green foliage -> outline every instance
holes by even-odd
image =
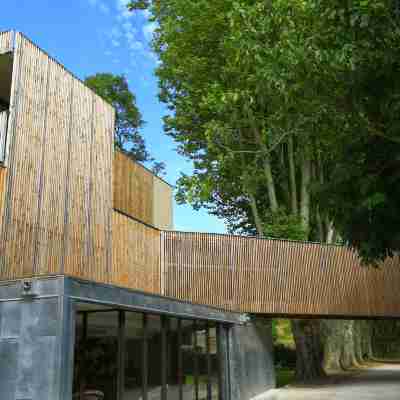
[[[288,239],[295,240],[304,241],[308,239],[308,233],[303,224],[300,216],[289,213],[283,208],[279,208],[277,212],[268,212],[264,219],[264,226],[265,236],[269,238],[282,239]]]
[[[332,221],[342,239],[359,249],[366,261],[381,259],[399,248],[399,198],[396,169],[398,165],[400,98],[399,72],[400,30],[397,2],[386,0],[353,0],[349,3],[338,0],[276,0],[268,2],[261,0],[153,0],[132,2],[132,8],[150,7],[154,18],[159,25],[153,45],[162,60],[157,72],[162,98],[172,112],[165,120],[165,131],[179,143],[179,151],[194,163],[193,176],[183,176],[179,182],[178,200],[206,207],[214,214],[226,220],[231,231],[254,233],[257,221],[253,211],[256,206],[264,231],[268,236],[301,239],[323,240]],[[311,163],[312,183],[305,188],[303,180],[304,164]],[[278,208],[271,201],[270,188],[275,188]],[[266,173],[266,160],[272,167],[272,178]],[[290,178],[295,180],[298,192],[296,199]],[[289,176],[289,159],[296,170]],[[289,138],[293,143],[293,154],[289,149]],[[309,202],[304,194],[308,192],[311,197]]]
[[[293,368],[277,368],[276,371],[276,387],[278,388],[283,387],[290,384],[294,382],[295,378],[295,372]]]
[[[135,160],[141,162],[151,162],[153,170],[156,174],[163,174],[165,167],[164,163],[156,162],[146,148],[145,141],[139,130],[144,124],[141,114],[137,106],[135,95],[130,91],[126,78],[122,75],[115,75],[108,73],[98,73],[85,79],[85,84],[94,91],[115,108],[116,112],[116,122],[114,138],[115,147],[122,151]]]

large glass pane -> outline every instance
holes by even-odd
[[[181,340],[179,333],[179,323],[177,319],[171,318],[168,325],[167,345],[168,351],[167,355],[168,363],[168,369],[167,388],[168,386],[167,396],[168,400],[180,400],[180,392],[182,389],[181,383],[182,381],[182,371],[181,360],[179,352],[179,344]]]
[[[195,360],[196,364],[196,369],[198,373],[197,383],[198,387],[196,400],[207,400],[208,378],[208,355],[207,348],[208,350],[207,335],[207,324],[199,321],[195,325],[195,344],[196,356]]]
[[[215,325],[209,325],[209,353],[210,361],[209,359],[210,365],[210,370],[211,399],[214,400],[219,400],[220,396],[219,380],[220,376],[219,365],[219,361],[217,341],[217,329]]]
[[[180,347],[182,360],[182,384],[183,400],[195,400],[195,358],[196,354],[195,349],[193,329],[193,321],[185,320],[181,321],[182,326],[181,330],[182,342]]]
[[[107,400],[117,400],[117,371],[118,343],[117,339],[118,335],[118,312],[114,311],[107,311],[91,312],[93,311],[80,313],[77,319],[77,339],[75,349],[75,366],[74,375],[75,379],[74,392],[74,399],[85,399],[85,393],[96,391],[102,393]]]
[[[143,314],[131,312],[126,312],[125,327],[125,375],[124,384],[125,384],[123,400],[137,400],[142,399],[143,367]]]
[[[148,354],[148,377],[147,381],[148,387],[148,394],[147,396],[148,400],[161,400],[162,378],[162,365],[161,361],[162,357],[162,348],[161,325],[161,321],[160,316],[154,315],[147,315],[147,332]]]

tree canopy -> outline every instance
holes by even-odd
[[[156,161],[150,154],[146,147],[145,141],[139,130],[143,126],[144,122],[136,103],[136,97],[129,88],[126,78],[122,75],[115,75],[108,73],[98,73],[85,79],[85,84],[93,90],[116,109],[116,123],[114,137],[114,146],[136,161],[144,163],[150,163],[154,172],[158,175],[163,174],[165,167],[164,163]]]
[[[386,0],[354,0],[348,1],[332,0],[217,0],[211,1],[155,0],[151,2],[132,2],[131,8],[150,6],[159,27],[153,45],[161,60],[157,73],[160,81],[161,99],[168,104],[173,114],[165,119],[165,131],[179,143],[179,151],[194,162],[194,173],[190,176],[183,176],[179,182],[178,198],[198,206],[206,206],[213,213],[226,219],[231,230],[257,230],[267,236],[317,240],[339,238],[357,248],[366,261],[383,258],[398,247],[398,192],[388,189],[396,180],[395,167],[399,143],[399,65],[400,33],[397,2]]]
[[[153,45],[161,61],[157,71],[161,100],[167,104],[171,113],[165,120],[165,131],[177,141],[179,152],[194,162],[193,174],[182,176],[178,183],[178,200],[205,207],[225,220],[232,231],[329,243],[343,241],[355,246],[366,261],[377,260],[398,249],[399,190],[395,189],[398,178],[399,112],[399,70],[400,32],[396,0],[154,0],[131,2],[131,9],[149,7],[158,26]],[[308,379],[321,374],[320,362],[319,323],[293,321],[293,329],[298,355],[299,378]],[[334,345],[339,357],[350,354],[349,348]]]

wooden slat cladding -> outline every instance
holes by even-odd
[[[111,258],[112,168],[112,141],[114,114],[113,109],[69,73],[59,64],[22,35],[17,32],[12,95],[15,100],[10,117],[9,139],[10,143],[3,223],[1,232],[0,279],[54,273],[66,273],[104,282],[111,267]]]
[[[161,294],[160,259],[161,232],[158,230],[145,225],[117,212],[114,212],[112,225],[113,229],[113,257],[111,277],[110,282],[116,285],[144,291],[156,294]]]
[[[0,53],[7,51],[11,51],[13,47],[13,37],[14,33],[11,31],[3,31],[5,32],[0,32]]]
[[[344,247],[233,236],[195,233],[163,232],[165,295],[236,311],[269,314],[308,316],[323,316],[376,317],[383,316],[400,317],[400,261],[398,256],[387,259],[381,269],[362,267],[356,253]]]
[[[173,224],[172,220],[173,216],[172,207],[172,190],[170,186],[141,165],[133,161],[126,155],[119,151],[115,151],[114,158],[113,186],[114,194],[114,208],[119,211],[152,226],[161,229],[172,229]]]
[[[114,208],[122,212],[148,224],[153,224],[153,175],[147,170],[139,164],[134,162],[128,157],[120,151],[115,151],[114,156]]]
[[[172,188],[166,183],[162,180],[155,176],[153,176],[153,209],[152,224],[156,227],[160,229],[167,230],[173,230],[173,203]]]

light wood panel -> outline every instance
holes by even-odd
[[[7,51],[11,51],[13,47],[13,32],[11,31],[3,31],[5,32],[0,32],[0,53]]]
[[[153,224],[153,177],[151,173],[139,164],[133,161],[126,155],[119,151],[115,151],[114,158],[114,208],[130,216],[148,224]]]
[[[356,253],[345,247],[321,245],[317,244],[222,235],[195,233],[163,232],[165,295],[204,304],[220,307],[234,311],[281,315],[356,317],[400,317],[400,261],[398,256],[387,259],[380,269],[362,266]]]
[[[154,226],[160,229],[167,230],[173,230],[173,197],[172,190],[171,186],[156,176],[153,176],[153,211],[152,222]]]
[[[173,228],[172,187],[165,182],[153,174],[140,164],[134,161],[120,151],[115,151],[114,160],[114,180],[113,184],[114,194],[114,208],[119,211],[143,222],[151,225],[157,228],[169,230]]]
[[[1,231],[0,278],[9,278],[52,273],[66,273],[102,281],[106,280],[111,269],[112,149],[114,110],[67,71],[58,63],[21,34],[17,33],[15,54],[9,136],[10,142],[3,225]]]
[[[111,283],[156,294],[161,294],[161,279],[160,272],[161,262],[160,257],[161,235],[160,231],[143,224],[117,212],[114,212],[112,225],[113,229],[113,257],[111,279]]]

